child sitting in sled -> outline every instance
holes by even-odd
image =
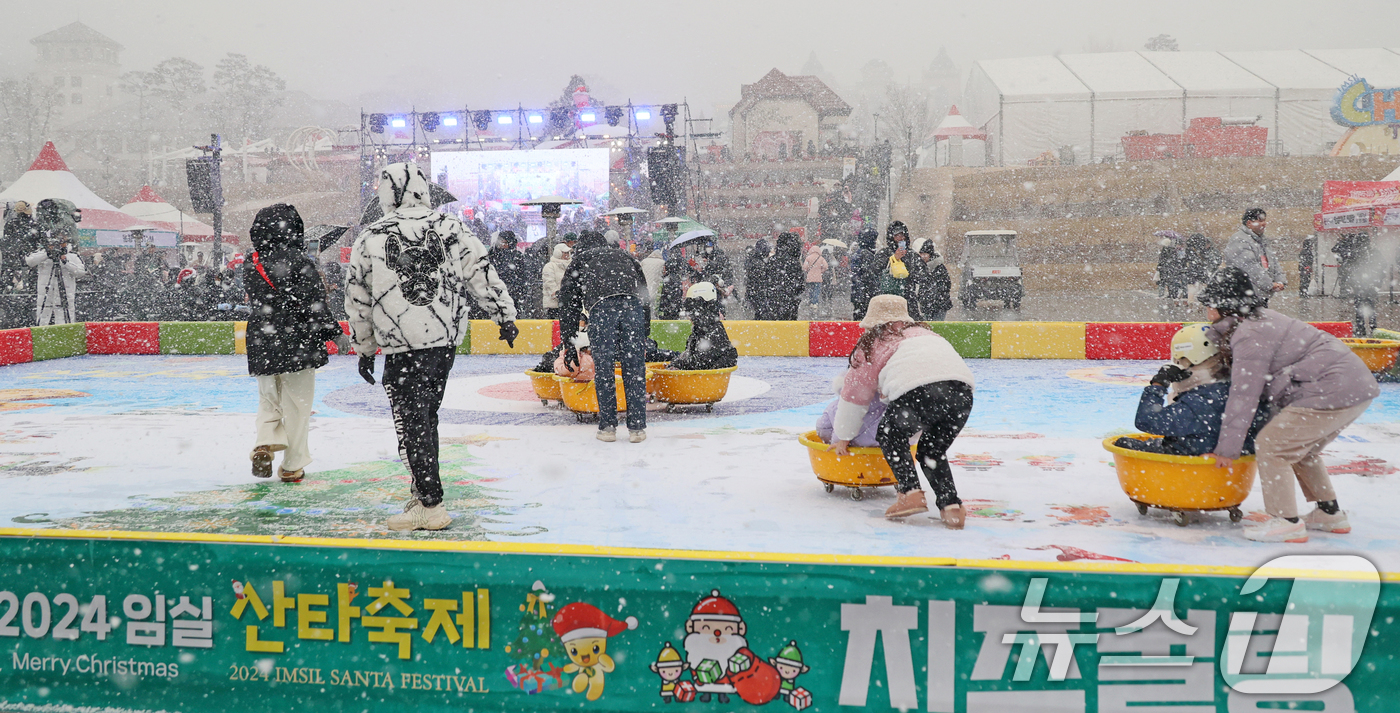
[[[676,370],[710,370],[737,366],[737,351],[732,345],[722,321],[717,289],[711,282],[699,282],[689,288],[682,303],[683,310],[689,314],[692,326],[685,350],[672,360],[668,368]]]
[[[1172,363],[1162,367],[1142,393],[1134,424],[1138,430],[1161,437],[1148,439],[1123,437],[1116,440],[1115,445],[1132,450],[1186,456],[1196,456],[1212,453],[1217,445],[1223,416],[1230,389],[1230,366],[1204,323],[1184,326],[1171,338]],[[1254,454],[1254,437],[1267,421],[1267,410],[1259,408],[1245,440],[1243,454]]]
[[[595,364],[591,354],[590,342],[586,332],[580,332],[573,337],[573,341],[578,353],[578,364],[571,370],[565,363],[564,355],[561,350],[555,359],[552,371],[557,375],[569,377],[576,382],[589,382],[593,380],[595,375]]]

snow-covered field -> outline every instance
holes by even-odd
[[[1400,492],[1393,463],[1400,462],[1400,386],[1383,385],[1381,399],[1324,454],[1354,527],[1352,535],[1313,535],[1307,546],[1249,544],[1223,513],[1205,513],[1188,527],[1175,527],[1162,510],[1142,517],[1122,492],[1100,441],[1107,433],[1128,431],[1141,386],[1158,365],[1146,362],[1040,361],[971,361],[979,382],[971,421],[950,452],[959,489],[972,512],[966,531],[950,532],[928,515],[893,524],[881,517],[894,492],[882,488],[855,502],[841,489],[828,495],[815,478],[797,435],[811,428],[845,360],[814,358],[744,358],[727,399],[712,414],[651,412],[646,443],[601,443],[567,411],[538,403],[521,372],[535,363],[535,357],[459,356],[442,413],[443,471],[455,527],[442,533],[389,534],[381,524],[407,497],[407,474],[399,463],[383,391],[360,381],[351,358],[336,358],[320,372],[308,478],[296,486],[255,480],[247,473],[257,392],[240,356],[83,357],[0,367],[0,526],[464,539],[692,549],[1044,560],[1107,557],[1134,561],[1253,566],[1281,553],[1361,553],[1387,572],[1400,572],[1400,537],[1394,523]],[[1247,514],[1263,510],[1257,491],[1243,505]]]

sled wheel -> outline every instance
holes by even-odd
[[[1186,527],[1189,523],[1189,519],[1188,515],[1185,511],[1173,510],[1171,516],[1172,522],[1180,527]]]
[[[549,401],[545,399],[541,399],[541,402],[543,406],[548,407],[549,405]]]
[[[850,490],[850,498],[855,501],[859,501],[863,499],[863,494],[860,488],[856,487],[852,487]]]
[[[705,405],[705,409],[707,413],[713,413],[714,409],[714,405],[715,404],[711,403]]]
[[[1150,507],[1147,504],[1139,502],[1134,502],[1136,508],[1140,515],[1146,515]]]
[[[1242,511],[1237,507],[1232,507],[1227,509],[1229,518],[1232,523],[1238,523],[1242,521],[1243,517]]]
[[[584,414],[575,412],[576,422],[579,423],[584,423],[585,421]]]
[[[834,490],[834,484],[830,483],[823,483],[823,486],[826,493],[832,493]]]
[[[667,403],[665,407],[665,413],[675,413],[675,404]]]

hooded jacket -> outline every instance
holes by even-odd
[[[1214,324],[1212,330],[1218,343],[1227,344],[1232,356],[1231,383],[1218,444],[1214,452],[1229,458],[1238,458],[1257,407],[1268,409],[1270,416],[1289,406],[1322,410],[1344,409],[1375,398],[1380,394],[1376,380],[1362,361],[1340,340],[1306,323],[1267,308],[1258,308],[1255,316],[1245,319],[1231,315]]]
[[[718,303],[708,300],[689,298],[684,301],[684,307],[690,314],[692,328],[684,351],[672,360],[669,368],[679,370],[709,370],[737,366],[737,351],[733,346],[721,319]]]
[[[259,211],[250,229],[250,237],[254,250],[240,268],[251,307],[246,330],[247,362],[250,375],[258,376],[293,373],[326,365],[328,361],[326,342],[339,337],[343,332],[330,312],[324,283],[315,263],[306,253],[302,220],[295,207],[285,204],[276,204]]]
[[[461,345],[464,338],[468,300],[472,299],[498,324],[513,322],[517,314],[508,290],[491,265],[485,246],[456,218],[430,208],[428,179],[415,164],[399,163],[386,166],[381,173],[378,196],[386,216],[361,230],[356,239],[346,277],[346,307],[357,353],[372,354],[379,348],[386,353]]]
[[[570,262],[568,255],[571,251],[568,245],[560,243],[554,246],[550,260],[542,269],[543,306],[550,309],[559,307],[559,291]]]
[[[1266,239],[1257,235],[1242,223],[1239,228],[1228,241],[1223,254],[1223,260],[1226,266],[1239,268],[1249,276],[1257,294],[1266,298],[1273,293],[1272,287],[1274,283],[1287,284],[1281,264],[1277,260]]]
[[[649,300],[653,302],[657,299],[662,282],[665,263],[660,249],[654,249],[640,262],[646,279]]]

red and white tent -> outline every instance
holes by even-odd
[[[144,222],[166,230],[174,231],[186,241],[201,242],[213,242],[214,232],[212,227],[185,213],[163,199],[149,186],[143,186],[128,204],[119,209],[124,213]],[[223,236],[224,242],[237,243],[237,236],[232,233],[224,232]]]
[[[130,244],[129,238],[123,238],[121,234],[139,230],[146,231],[147,240],[154,240],[157,245],[175,246],[175,233],[120,211],[87,188],[68,168],[51,141],[46,143],[28,171],[0,193],[0,202],[24,201],[34,205],[45,199],[63,199],[71,202],[82,211],[82,219],[78,226],[80,244],[85,246]]]

